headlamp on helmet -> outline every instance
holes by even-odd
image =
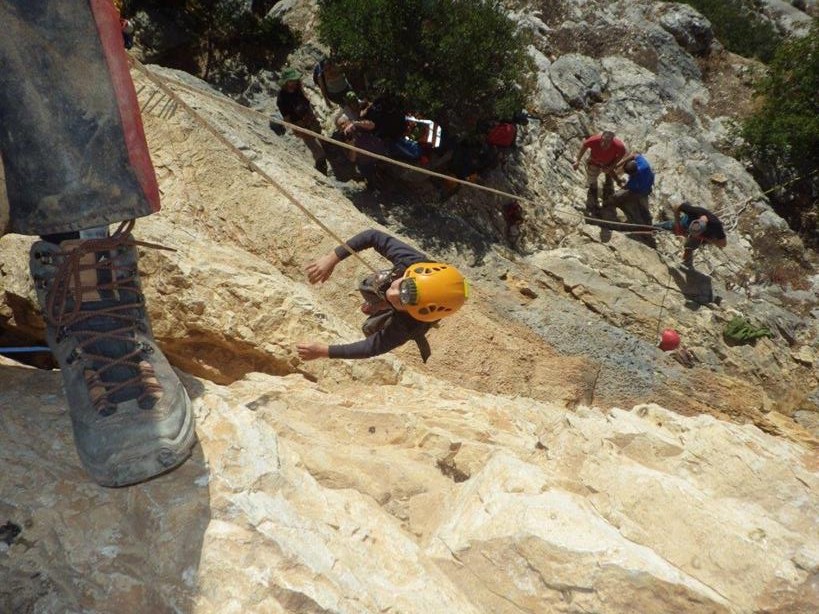
[[[447,264],[422,262],[410,265],[406,270],[399,288],[399,300],[413,318],[426,322],[433,322],[453,314],[463,305],[468,296],[469,289],[467,282],[456,268]]]

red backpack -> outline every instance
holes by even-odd
[[[511,123],[498,123],[490,129],[487,135],[487,142],[492,145],[499,147],[511,147],[515,142],[517,129],[515,124]]]

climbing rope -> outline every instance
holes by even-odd
[[[151,83],[173,100],[204,128],[215,137],[242,161],[249,169],[258,174],[281,193],[289,201],[306,215],[326,233],[332,237],[352,255],[374,273],[377,273],[377,269],[365,260],[342,239],[310,211],[294,196],[254,162],[190,106],[186,103],[159,78],[154,76],[140,61],[129,55],[130,60]]]
[[[657,326],[655,336],[659,336],[661,327],[663,311],[664,311],[664,306],[668,293],[671,288],[670,284],[672,275],[669,271],[668,279],[665,285],[665,291],[661,303],[657,319]]]
[[[167,83],[167,89],[177,88],[208,97],[218,102],[231,105],[241,113],[254,119],[261,118],[328,143],[398,167],[404,168],[422,174],[458,184],[513,200],[532,203],[532,199],[454,177],[400,161],[393,158],[365,150],[344,142],[333,139],[324,135],[244,106],[224,96],[220,96],[206,91],[200,88],[177,82]],[[655,232],[653,226],[603,219],[578,213],[576,210],[559,207],[554,207],[553,211],[558,211],[581,218],[587,221],[594,221],[626,228],[642,229],[643,232]]]

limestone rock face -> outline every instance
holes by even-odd
[[[602,92],[605,86],[604,78],[599,69],[596,61],[591,58],[574,54],[568,54],[560,57],[549,67],[549,75],[552,82],[571,106],[584,108],[595,102],[599,102],[602,98]]]
[[[714,39],[714,34],[710,22],[690,6],[683,4],[662,5],[662,12],[659,22],[662,27],[670,32],[681,47],[693,55],[703,55],[708,52]]]
[[[2,162],[2,157],[0,157],[0,235],[6,231],[9,221],[9,205],[6,190],[4,172]]]
[[[151,69],[231,144],[228,148],[180,106],[173,115],[150,111],[143,118],[164,201],[162,212],[137,221],[136,238],[176,250],[140,249],[140,271],[156,336],[194,398],[199,444],[187,464],[169,475],[125,490],[104,490],[89,482],[76,457],[58,373],[0,360],[0,612],[375,612],[809,612],[819,610],[819,477],[818,277],[814,258],[778,218],[743,165],[723,152],[729,119],[747,103],[753,66],[712,46],[706,63],[679,30],[696,33],[695,22],[670,21],[654,2],[588,1],[518,9],[520,22],[534,33],[531,52],[539,67],[537,109],[542,119],[520,128],[519,148],[485,179],[488,185],[526,194],[523,235],[513,250],[496,230],[498,199],[464,188],[444,202],[417,181],[409,204],[319,175],[299,138],[272,134],[265,116],[239,106],[192,78],[162,69]],[[381,227],[465,272],[474,292],[462,311],[429,333],[433,357],[424,365],[413,345],[370,361],[299,361],[294,345],[301,340],[341,343],[361,338],[357,280],[385,262],[373,253],[346,260],[322,286],[308,286],[303,267],[338,244],[315,220],[343,239],[369,226]],[[603,126],[613,127],[630,148],[647,154],[658,176],[650,206],[656,219],[685,199],[718,211],[728,230],[728,247],[698,251],[693,270],[678,267],[682,243],[670,234],[659,235],[656,251],[620,232],[607,232],[583,219],[585,179],[570,166],[583,138]],[[26,267],[31,237],[8,235],[0,238],[0,328],[17,339],[41,342],[44,328]],[[768,327],[775,336],[746,345],[730,345],[721,333],[736,315]],[[275,10],[310,37],[314,0],[279,2]],[[657,332],[666,326],[680,331],[684,346],[670,354],[657,349]],[[133,73],[143,99],[155,88],[138,72]],[[306,83],[321,118],[333,113]]]
[[[103,489],[87,482],[73,447],[58,374],[5,362],[0,366],[2,419],[0,431],[0,524],[17,526],[20,533],[0,544],[0,611],[346,612],[365,612],[668,611],[691,612],[810,611],[818,605],[819,541],[814,528],[819,507],[815,449],[706,416],[686,418],[650,404],[627,410],[582,409],[572,414],[546,403],[487,395],[432,380],[384,387],[358,386],[354,395],[328,391],[298,375],[251,374],[227,387],[189,378],[185,380],[195,405],[199,443],[191,460],[171,474],[128,489]]]
[[[811,26],[812,20],[811,16],[796,6],[798,2],[788,2],[784,0],[761,0],[760,4],[762,13],[772,22],[779,31],[786,35],[793,35],[802,36],[806,35]],[[815,9],[815,2],[804,2],[804,9],[811,8]]]

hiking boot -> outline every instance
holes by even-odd
[[[693,268],[693,251],[685,250],[684,253],[683,258],[681,263],[683,267],[689,268]]]
[[[321,158],[316,160],[314,165],[315,169],[327,177],[329,171],[328,167],[327,158]]]
[[[188,457],[195,440],[193,416],[186,391],[153,339],[138,276],[136,243],[129,233],[134,224],[133,220],[122,224],[113,237],[64,241],[59,245],[46,241],[37,241],[31,248],[30,268],[46,323],[48,344],[60,366],[79,458],[94,480],[104,486],[118,487],[140,482],[175,468]]]

